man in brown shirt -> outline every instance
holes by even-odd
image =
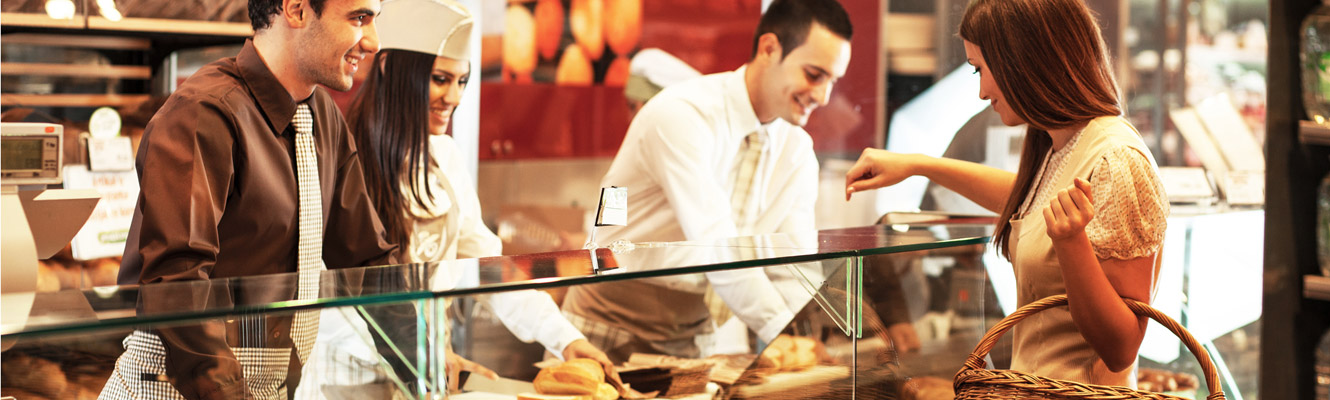
[[[297,271],[298,209],[294,118],[299,103],[308,104],[313,118],[313,139],[322,199],[323,259],[329,269],[397,262],[397,248],[384,240],[383,228],[366,193],[356,151],[344,121],[323,85],[340,91],[351,88],[353,74],[379,47],[373,20],[380,10],[380,0],[249,0],[248,8],[255,33],[237,56],[206,65],[180,86],[146,127],[137,159],[141,190],[124,256],[120,284],[144,284],[139,301],[142,314],[158,314],[207,306],[256,304],[296,298],[294,281],[244,294],[224,283],[161,284]],[[221,399],[267,397],[275,391],[293,395],[301,366],[291,346],[290,317],[259,316],[136,332],[125,340],[127,348],[101,398],[164,398]],[[286,375],[257,380],[247,359],[252,353],[231,350],[236,347],[254,347],[266,352],[259,359],[274,365],[274,354],[286,368],[268,368]]]

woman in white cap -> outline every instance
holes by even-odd
[[[469,43],[474,23],[466,8],[449,0],[385,0],[378,21],[381,49],[374,59],[366,80],[347,113],[348,123],[357,140],[358,154],[365,170],[367,188],[391,242],[403,245],[407,262],[426,262],[501,255],[501,240],[483,224],[475,187],[463,166],[462,155],[452,137],[447,134],[450,119],[471,76]],[[504,325],[522,341],[539,341],[548,351],[564,359],[589,358],[604,364],[607,374],[617,377],[608,358],[564,318],[551,298],[543,292],[527,290],[491,295],[487,301]],[[450,355],[448,368],[453,376],[458,367],[493,374],[477,364]]]

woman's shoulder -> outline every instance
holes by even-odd
[[[1119,116],[1106,116],[1093,119],[1084,131],[1082,141],[1088,141],[1093,153],[1100,154],[1118,151],[1123,148],[1130,148],[1139,152],[1149,160],[1153,162],[1153,157],[1138,130],[1127,120]]]
[[[1092,119],[1085,129],[1085,133],[1092,133],[1098,136],[1113,138],[1119,138],[1125,136],[1140,136],[1135,127],[1126,119],[1120,116],[1112,115],[1114,116],[1103,116]]]

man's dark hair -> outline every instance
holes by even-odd
[[[782,60],[798,47],[805,43],[814,21],[836,35],[848,41],[852,38],[853,29],[848,14],[836,0],[774,0],[761,18],[754,37],[751,59],[756,57],[760,37],[767,33],[775,33],[782,48]]]
[[[252,28],[256,33],[271,26],[271,17],[280,13],[282,8],[283,0],[248,0],[248,15],[251,21]],[[314,11],[316,16],[321,15],[325,0],[307,0]]]

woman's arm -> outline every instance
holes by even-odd
[[[912,176],[921,175],[942,186],[952,190],[991,211],[1000,213],[1005,205],[1014,185],[1015,179],[1014,173],[976,163],[945,158],[932,157],[919,154],[904,154],[869,148],[865,150],[846,176],[846,195],[847,201],[852,193],[894,185]]]
[[[1120,298],[1124,297],[1148,303],[1157,253],[1142,257],[1126,260],[1098,259],[1084,229],[1094,217],[1090,183],[1078,178],[1073,187],[1062,190],[1043,212],[1047,222],[1049,235],[1062,270],[1071,315],[1076,326],[1110,370],[1117,372],[1129,368],[1136,359],[1137,353],[1144,336],[1147,321],[1145,317],[1135,315]]]

